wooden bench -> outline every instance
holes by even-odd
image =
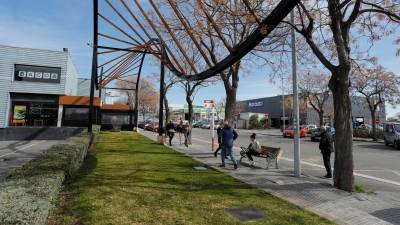
[[[257,157],[266,158],[266,169],[269,169],[269,166],[272,161],[275,161],[276,169],[278,169],[279,168],[278,163],[279,159],[283,152],[280,148],[271,147],[267,146],[261,146],[262,153],[258,156],[254,156],[252,157]],[[247,158],[246,151],[247,153],[248,149],[244,147],[241,147],[240,155],[241,155],[239,162],[241,162],[243,158]]]

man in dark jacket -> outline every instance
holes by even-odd
[[[218,144],[218,148],[215,150],[214,155],[216,158],[218,153],[222,148],[222,131],[224,124],[224,123],[222,120],[219,124],[218,128],[217,129]]]
[[[332,178],[332,172],[330,160],[331,154],[334,150],[333,149],[333,141],[330,132],[327,132],[327,131],[326,127],[322,126],[320,129],[321,134],[321,138],[319,146],[319,148],[323,157],[324,165],[326,169],[327,173],[324,177],[327,178]]]
[[[175,127],[173,123],[171,122],[173,121],[169,121],[169,122],[166,126],[166,131],[167,135],[169,138],[169,145],[172,146],[172,140],[174,136],[175,132]]]
[[[234,168],[237,169],[237,162],[233,155],[232,151],[233,147],[233,141],[237,139],[238,135],[234,129],[230,127],[228,123],[226,121],[225,123],[221,133],[222,143],[222,149],[221,153],[222,157],[221,156],[222,164],[221,163],[220,167],[225,167],[225,155],[229,155],[234,165]]]

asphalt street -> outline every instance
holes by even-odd
[[[378,190],[391,191],[400,191],[400,151],[386,146],[382,143],[362,142],[358,141],[354,143],[354,159],[355,169],[354,171],[356,183],[361,185],[366,188],[374,191]],[[311,142],[309,138],[303,138],[301,141],[301,152],[302,170],[303,174],[318,177],[325,175],[322,158],[319,150],[317,142]],[[257,138],[261,144],[274,147],[280,147],[283,151],[283,156],[280,162],[281,166],[288,168],[293,168],[293,139],[284,138],[279,136],[259,135]],[[210,148],[211,154],[211,131],[209,130],[195,128],[193,130],[192,141],[203,143],[204,148]],[[239,147],[248,145],[250,133],[239,132],[239,137],[235,143],[235,151],[238,155]],[[266,161],[259,159],[257,163],[260,167],[265,167],[264,162]],[[334,155],[332,154],[331,161],[334,166]],[[327,182],[331,182],[329,179]]]
[[[43,151],[49,148],[53,145],[61,142],[62,141],[39,140],[32,140],[30,141],[0,141],[0,176],[5,174],[15,168],[19,167],[40,155]]]

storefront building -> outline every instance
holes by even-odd
[[[54,51],[15,47],[0,45],[0,128],[12,126],[55,126],[60,125],[59,96],[72,96],[77,94],[77,72],[67,48],[62,51]]]
[[[236,111],[240,112],[236,119],[235,124],[238,128],[247,128],[246,124],[248,124],[249,116],[251,114],[258,114],[263,115],[269,119],[270,119],[273,127],[280,127],[284,121],[287,126],[293,122],[293,113],[292,109],[293,99],[291,95],[286,95],[283,97],[280,95],[277,96],[239,101],[236,106]],[[369,124],[373,123],[366,99],[360,96],[351,96],[353,122],[356,123]],[[319,115],[305,99],[300,99],[299,110],[300,124],[303,125],[312,124],[319,125]],[[334,120],[333,100],[331,96],[325,104],[324,111],[323,123],[327,125],[333,124]],[[381,104],[376,113],[376,119],[375,123],[381,123],[386,121],[385,104]],[[285,115],[282,114],[284,110]]]

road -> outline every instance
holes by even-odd
[[[400,151],[386,146],[382,143],[362,142],[354,142],[354,157],[355,171],[354,169],[356,183],[370,190],[377,191],[400,191]],[[318,143],[309,141],[309,138],[303,138],[300,145],[301,147],[302,172],[306,175],[321,177],[325,174],[322,158],[318,149]],[[293,168],[293,139],[289,139],[278,136],[258,135],[257,138],[262,145],[266,145],[274,147],[280,147],[283,151],[283,157],[281,161],[281,165],[286,168]],[[193,142],[203,142],[205,148],[210,148],[211,131],[202,129],[195,128],[193,131]],[[250,133],[239,131],[239,137],[235,143],[235,147],[248,146]],[[262,166],[263,161],[259,161],[259,165]],[[334,159],[334,155],[332,155],[332,166]]]
[[[0,141],[0,176],[5,175],[13,169],[20,167],[31,160],[37,157],[44,151],[48,149],[53,145],[62,142],[57,140],[56,141],[52,140],[31,140],[29,141]]]

